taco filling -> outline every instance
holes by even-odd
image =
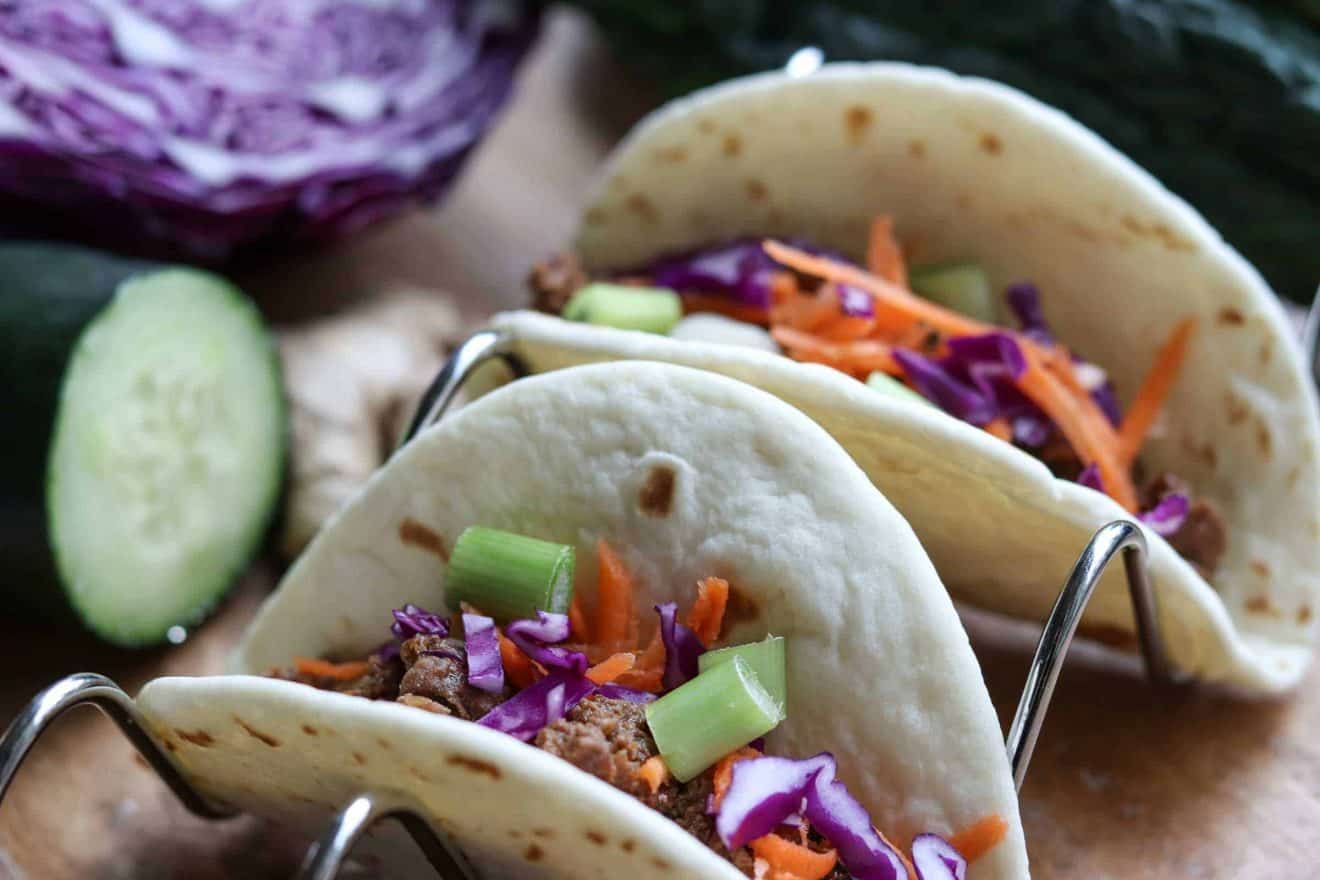
[[[568,319],[701,341],[737,344],[778,352],[799,361],[821,364],[848,374],[881,392],[926,402],[1034,455],[1057,475],[1105,493],[1161,535],[1207,579],[1213,574],[1226,548],[1225,519],[1209,500],[1196,497],[1176,474],[1145,474],[1138,456],[1153,432],[1197,328],[1192,318],[1177,324],[1159,349],[1125,413],[1103,368],[1084,359],[1055,338],[1044,318],[1037,289],[1026,281],[1008,286],[1001,309],[986,274],[972,261],[908,268],[887,216],[873,222],[865,267],[801,241],[737,239],[687,253],[666,256],[633,271],[592,279],[572,254],[559,255],[536,266],[529,280],[537,308]],[[1014,316],[1016,328],[994,323],[1003,309]]]
[[[772,880],[872,879],[952,880],[965,877],[967,865],[1000,843],[1008,824],[994,813],[952,835],[918,834],[905,852],[887,841],[836,775],[837,763],[828,751],[803,759],[765,754],[764,738],[784,719],[787,694],[783,637],[719,647],[731,596],[728,582],[713,576],[700,581],[695,603],[681,615],[674,602],[654,606],[654,617],[634,607],[632,577],[606,541],[597,543],[598,599],[589,611],[572,594],[573,548],[477,526],[464,531],[456,543],[447,573],[446,602],[462,611],[449,619],[411,604],[394,611],[390,641],[360,660],[297,658],[291,668],[270,675],[341,693],[397,702],[426,711],[468,720],[526,741],[634,797],[679,825],[750,877]]]

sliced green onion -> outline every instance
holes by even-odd
[[[916,401],[929,405],[933,405],[924,397],[900,381],[885,373],[876,370],[868,376],[866,383],[870,388],[888,395],[903,399]]]
[[[988,323],[994,323],[996,319],[996,303],[988,277],[982,268],[974,262],[956,261],[915,268],[910,273],[910,284],[913,291],[930,300],[967,316]]]
[[[786,704],[786,679],[785,638],[768,635],[764,640],[705,652],[698,659],[699,673],[704,673],[718,665],[730,662],[736,657],[741,657],[755,674],[758,681],[770,695],[782,712]]]
[[[736,655],[732,661],[718,664],[646,706],[647,722],[665,763],[677,779],[684,782],[691,780],[728,753],[769,732],[784,718],[782,711],[745,659]]]
[[[619,329],[637,330],[661,334],[667,334],[682,317],[682,305],[680,297],[672,290],[664,288],[642,287],[597,282],[587,285],[576,292],[563,309],[562,316],[568,320],[612,327]]]
[[[501,620],[532,618],[538,610],[566,614],[572,597],[575,553],[571,546],[549,542],[491,528],[474,526],[465,529],[456,542],[449,561],[445,585],[446,603],[450,608],[457,608],[461,602],[467,602],[485,614]]]

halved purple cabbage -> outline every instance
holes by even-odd
[[[513,0],[229,0],[25,0],[0,6],[0,235],[70,238],[120,249],[214,262],[352,231],[444,190],[509,95],[514,73],[536,31],[536,17]]]
[[[504,687],[505,679],[497,632],[492,618],[465,612],[462,616],[467,656],[469,684],[478,689],[493,693],[500,693]]]
[[[866,810],[836,778],[837,764],[833,756],[826,752],[807,759],[795,759],[767,756],[742,760],[734,765],[730,784],[721,803],[716,820],[716,830],[726,847],[733,850],[773,831],[791,815],[800,814],[838,851],[840,862],[856,880],[906,880],[906,871],[901,858],[876,831]]]
[[[677,603],[671,602],[654,606],[661,618],[660,629],[662,641],[665,649],[665,663],[662,680],[664,690],[672,690],[696,676],[699,670],[699,657],[707,650],[693,630],[677,621]]]
[[[505,634],[515,645],[532,659],[548,669],[564,669],[581,676],[588,669],[588,659],[585,654],[560,647],[556,643],[569,639],[571,627],[568,615],[537,611],[537,620],[528,619],[513,621],[506,626]]]

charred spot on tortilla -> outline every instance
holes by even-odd
[[[1298,607],[1296,614],[1296,619],[1298,624],[1306,624],[1311,620],[1313,612],[1309,604],[1303,604]]]
[[[188,731],[176,728],[175,733],[180,738],[198,747],[207,748],[211,746],[216,742],[213,736],[206,731],[200,729],[193,731]]]
[[[309,724],[304,724],[300,726],[303,733],[309,736],[316,736],[320,733],[315,727]]]
[[[1247,404],[1233,392],[1230,390],[1225,392],[1224,398],[1227,421],[1229,425],[1237,425],[1246,420],[1249,414]]]
[[[502,773],[499,767],[489,762],[463,755],[452,755],[447,760],[447,764],[465,769],[470,772],[488,776],[494,780],[502,779]]]
[[[1258,559],[1251,559],[1248,565],[1255,574],[1262,578],[1268,579],[1272,573],[1270,567],[1266,561]]]
[[[990,155],[999,155],[1003,149],[1003,144],[999,137],[993,133],[989,132],[985,132],[980,135],[978,143],[981,150]]]
[[[584,832],[585,839],[599,846],[605,845],[608,841],[606,836],[602,833],[593,829],[589,829]]]
[[[389,741],[383,738],[378,737],[376,740],[377,745],[378,745],[384,750],[392,750],[393,746]]]
[[[419,769],[414,766],[410,766],[407,768],[409,774],[423,783],[431,783],[432,781],[431,777]]]
[[[659,219],[654,205],[644,194],[635,193],[627,198],[624,203],[626,208],[644,222],[648,224],[653,224]]]
[[[254,728],[238,716],[234,714],[233,719],[243,731],[253,738],[272,748],[278,748],[281,744],[279,740],[272,736]]]
[[[926,143],[922,140],[911,140],[908,145],[908,153],[912,158],[919,159],[924,158],[926,154]]]
[[[531,832],[533,836],[543,839],[550,839],[554,838],[555,834],[554,830],[550,828],[534,828]]]
[[[768,193],[767,186],[760,180],[755,178],[751,178],[746,181],[746,191],[750,200],[755,201],[761,201],[765,199]]]
[[[849,141],[854,144],[859,143],[865,136],[872,122],[872,113],[867,107],[855,105],[846,109],[844,116],[844,125]]]
[[[676,481],[675,471],[671,467],[664,465],[656,465],[650,469],[638,495],[638,504],[641,512],[649,516],[662,518],[668,516],[671,511]]]
[[[1269,460],[1272,455],[1272,437],[1268,425],[1263,421],[1258,421],[1256,425],[1256,441],[1261,455],[1265,460]]]
[[[524,859],[530,862],[536,862],[541,860],[544,855],[544,851],[537,843],[530,843],[524,852]]]
[[[1217,316],[1218,323],[1222,325],[1241,326],[1245,324],[1246,320],[1242,311],[1234,307],[1227,306],[1220,309]]]
[[[680,146],[672,146],[658,149],[653,152],[654,161],[658,164],[677,164],[682,162],[687,158],[688,152],[686,147]]]
[[[742,151],[742,139],[737,133],[727,133],[722,142],[722,152],[725,157],[733,158],[739,156]]]
[[[443,536],[423,523],[411,517],[405,517],[399,525],[398,534],[401,541],[406,545],[412,546],[435,555],[447,563],[450,556]]]
[[[637,843],[635,839],[631,838],[625,838],[620,845],[622,850],[626,852],[631,853],[635,851]]]
[[[704,118],[697,122],[697,129],[699,133],[708,135],[713,133],[718,129],[715,123],[712,119]]]
[[[352,754],[353,761],[360,766],[364,766],[367,762],[367,758],[363,753],[354,751]]]
[[[672,864],[663,858],[654,857],[650,860],[654,866],[661,870],[667,871],[672,869]]]
[[[1272,358],[1273,347],[1272,340],[1266,339],[1262,344],[1259,350],[1258,355],[1259,363],[1263,366],[1268,366]]]
[[[1258,595],[1248,598],[1244,604],[1245,610],[1250,613],[1278,617],[1279,613],[1268,596],[1262,595]]]

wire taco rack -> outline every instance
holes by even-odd
[[[1015,785],[1020,791],[1069,646],[1087,603],[1108,565],[1121,553],[1146,675],[1156,687],[1180,682],[1167,657],[1160,628],[1155,595],[1148,576],[1146,539],[1139,525],[1129,520],[1115,520],[1098,529],[1079,555],[1043,627],[1005,742]],[[212,802],[195,788],[149,728],[130,696],[110,679],[94,673],[78,673],[57,681],[38,693],[14,720],[0,739],[0,806],[23,760],[44,731],[67,710],[82,705],[94,705],[110,717],[147,763],[189,811],[202,818],[219,820],[234,816],[234,810]],[[443,880],[476,880],[479,876],[450,836],[431,821],[421,805],[395,791],[363,791],[343,805],[308,851],[295,880],[334,880],[362,835],[382,820],[396,819],[411,836]],[[501,360],[517,380],[528,373],[508,335],[488,330],[472,335],[453,352],[420,400],[412,422],[401,443],[406,443],[445,414],[463,385],[484,362]],[[1307,337],[1310,364],[1315,362],[1316,332]],[[1320,328],[1320,310],[1313,309],[1313,325]]]

